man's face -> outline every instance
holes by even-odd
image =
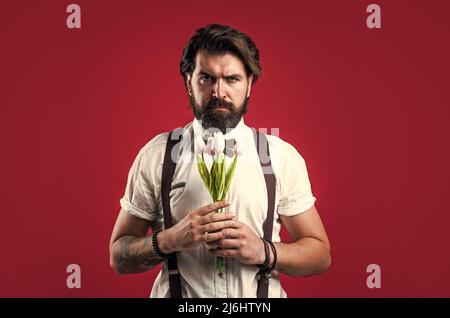
[[[243,115],[247,110],[247,105],[250,94],[253,75],[247,76],[244,65],[238,57],[231,53],[219,54],[209,54],[203,51],[198,51],[196,58],[195,69],[191,76],[187,74],[186,81],[190,97],[190,101],[195,117],[201,121],[204,128],[218,128],[225,134],[227,128],[234,128],[238,123]]]

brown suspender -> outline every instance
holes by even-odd
[[[268,198],[268,205],[267,216],[263,226],[264,238],[268,240],[272,240],[273,221],[274,217],[276,185],[275,178],[271,165],[269,149],[267,138],[264,134],[257,132],[254,136],[257,149],[264,175]],[[164,225],[165,229],[170,228],[173,224],[170,203],[170,192],[171,184],[177,160],[172,160],[172,148],[181,140],[182,134],[181,135],[182,127],[171,132],[168,137],[165,153],[162,174],[161,191],[164,220]],[[170,294],[171,298],[181,298],[181,277],[178,268],[176,254],[166,259],[169,277]],[[269,280],[270,276],[263,270],[258,271],[258,279],[257,298],[267,298],[268,294]],[[266,145],[267,157],[267,162],[263,162],[263,155],[260,151],[260,145]],[[178,152],[176,152],[177,157],[178,159]]]
[[[259,137],[258,139],[255,134],[255,141],[262,169],[263,169],[267,192],[268,199],[267,214],[266,219],[263,226],[264,239],[272,241],[273,224],[275,204],[276,183],[271,164],[268,142],[266,137],[263,133],[258,133]],[[258,274],[258,279],[257,298],[268,298],[268,292],[270,273],[261,268]],[[261,143],[262,144],[266,145],[267,155],[263,157],[264,154],[260,153],[261,148],[260,147]],[[263,162],[263,158],[267,158],[267,162]]]
[[[172,150],[177,143],[181,140],[181,133],[177,132],[173,138],[173,130],[169,135],[165,152],[164,161],[162,171],[161,191],[164,220],[164,226],[166,230],[173,225],[169,193],[170,195],[171,184],[177,160],[178,160],[178,152],[176,152],[177,157],[172,160]],[[170,294],[171,298],[182,298],[181,289],[180,274],[178,268],[176,254],[166,259],[169,276],[169,280]]]

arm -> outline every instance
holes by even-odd
[[[155,255],[151,241],[151,236],[146,236],[151,224],[149,221],[133,216],[125,210],[121,209],[115,224],[111,238],[109,247],[110,253],[110,265],[118,274],[136,273],[143,272],[151,269],[164,260]]]
[[[110,265],[118,274],[137,273],[147,271],[151,269],[164,260],[164,259],[156,255],[152,245],[151,236],[146,236],[151,224],[149,221],[138,218],[134,216],[122,209],[119,214],[112,235],[110,243]],[[158,244],[161,252],[168,254],[179,251],[191,249],[201,244],[219,239],[223,228],[235,226],[234,215],[227,213],[213,213],[216,209],[227,207],[229,204],[225,202],[218,202],[204,206],[188,213],[185,217],[172,227],[158,233],[157,238]]]
[[[315,206],[302,213],[291,217],[280,216],[282,222],[286,227],[294,242],[290,243],[274,243],[277,251],[277,259],[276,270],[294,276],[306,276],[316,274],[324,271],[331,265],[330,246],[326,233]],[[217,256],[232,257],[245,264],[262,264],[265,258],[264,245],[262,241],[253,230],[243,223],[239,222],[237,225],[222,230],[222,238],[216,241],[208,243],[208,247],[213,254]],[[273,254],[270,248],[270,260],[269,264],[272,265],[274,260]]]
[[[317,274],[323,272],[331,265],[330,244],[325,230],[317,209],[313,206],[305,212],[289,217],[280,215],[281,221],[285,226],[294,241],[290,243],[275,243],[277,254],[277,262],[276,269],[287,274],[294,276],[307,276]],[[273,255],[271,255],[271,264],[273,261]]]

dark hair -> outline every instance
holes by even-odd
[[[180,63],[180,72],[183,77],[187,74],[192,74],[195,68],[195,59],[198,51],[203,50],[209,54],[214,54],[231,53],[236,55],[244,64],[247,76],[253,75],[253,82],[255,82],[260,74],[261,70],[259,59],[259,52],[253,40],[247,35],[231,27],[217,24],[211,24],[197,30],[185,46]]]

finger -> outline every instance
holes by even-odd
[[[238,249],[241,245],[241,241],[237,239],[223,239],[218,242],[219,247],[227,249],[231,248],[232,249]]]
[[[243,230],[231,228],[225,228],[221,230],[213,233],[205,232],[202,236],[202,240],[205,242],[210,242],[219,240],[223,239],[227,239],[236,238],[234,239],[242,238],[244,235],[242,231]]]
[[[200,219],[200,224],[206,224],[221,221],[230,220],[234,218],[235,217],[234,213],[229,212],[223,213],[211,213],[211,212],[207,215],[201,216]]]
[[[214,232],[204,231],[202,235],[201,236],[201,241],[205,242],[203,243],[208,243],[216,241],[227,238],[227,234],[231,235],[231,233],[227,233],[227,232],[229,228],[225,228],[225,229]]]
[[[200,227],[201,233],[210,232],[217,232],[223,229],[228,228],[239,228],[239,224],[236,221],[231,219],[232,220],[228,220],[210,223],[205,224]]]
[[[229,203],[225,201],[218,201],[202,207],[200,208],[196,211],[198,215],[206,215],[218,209],[228,207],[229,205]]]
[[[206,232],[202,235],[201,236],[201,240],[205,243],[210,244],[212,241],[220,245],[219,240],[230,239],[239,239],[244,237],[244,235],[242,231],[238,229],[228,228],[226,228],[220,231],[211,233],[207,232]]]
[[[243,233],[241,229],[239,227],[238,229],[232,228],[226,228],[222,230],[218,233],[221,233],[221,239],[232,239],[232,238],[236,239],[241,238],[243,237]]]

